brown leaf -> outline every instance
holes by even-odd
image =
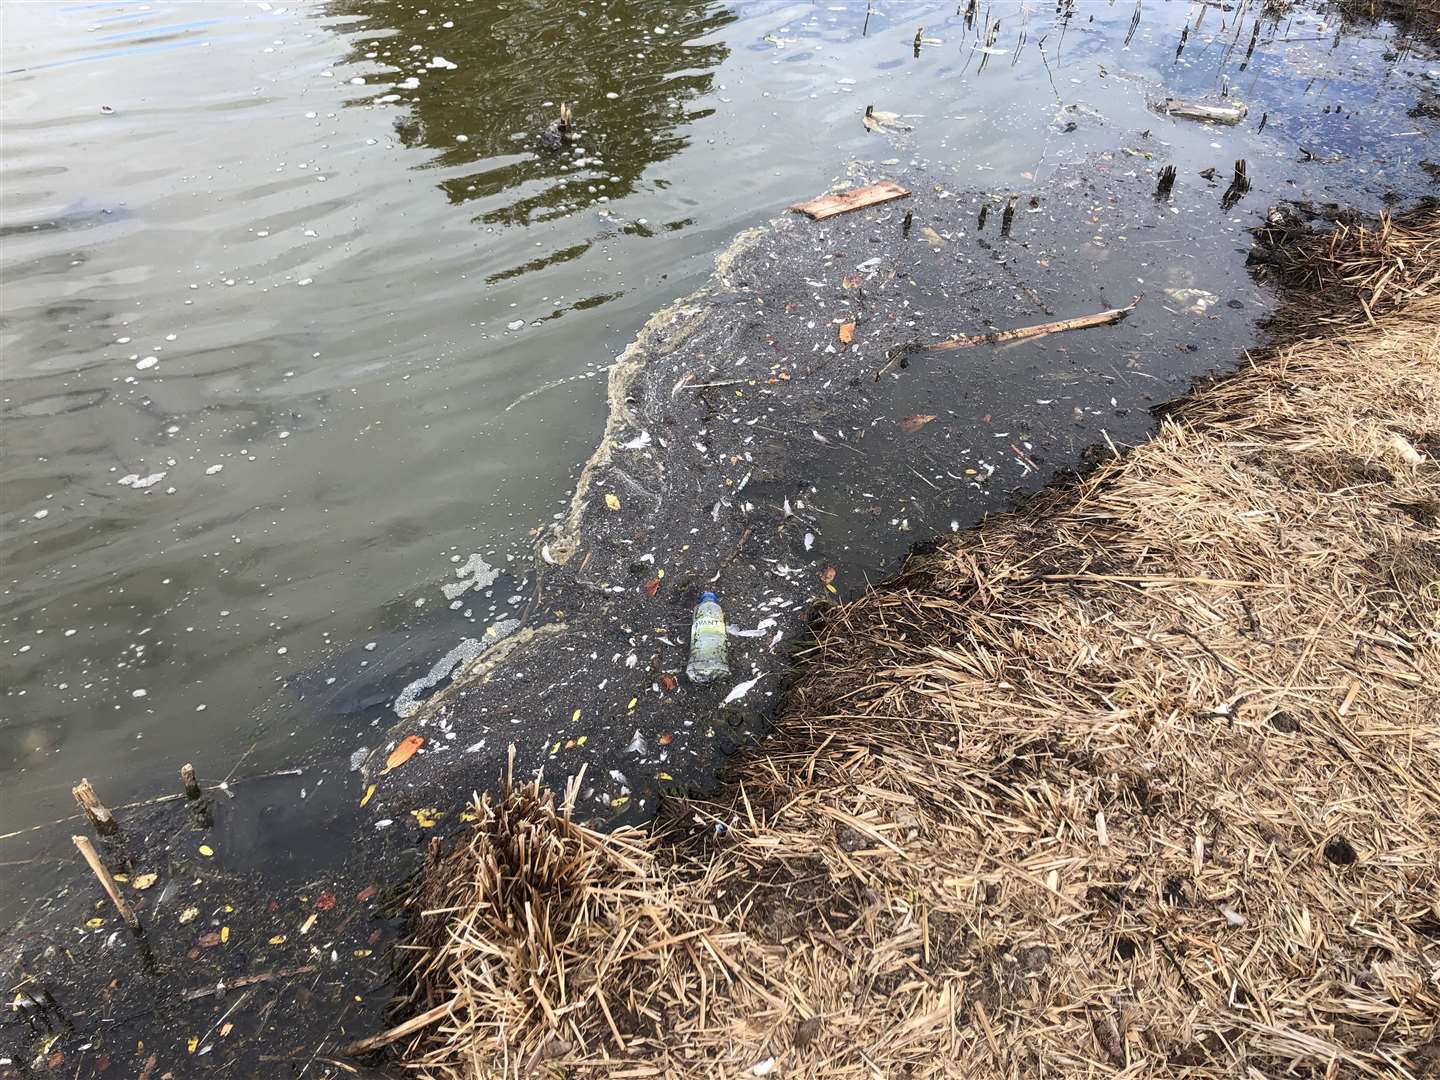
[[[46,1065],[48,1069],[54,1070],[59,1068],[64,1064],[65,1056],[63,1052],[57,1051],[49,1056],[46,1061]]]
[[[357,902],[362,903],[368,902],[376,893],[376,886],[372,884],[364,888],[357,895]]]
[[[221,944],[221,934],[217,931],[210,931],[200,935],[198,939],[198,944],[203,947],[208,948],[215,947]]]
[[[832,566],[828,566],[821,572],[821,579],[824,584],[831,584],[834,580],[836,576],[836,569]]]
[[[859,277],[855,275],[848,275],[842,278],[842,288],[849,290],[854,289],[859,287],[860,281]]]
[[[317,897],[315,903],[315,907],[321,911],[329,911],[335,907],[337,900],[334,892],[327,890],[320,893]]]
[[[667,732],[660,735],[657,740],[660,745],[670,745],[673,740],[673,735]]]
[[[402,739],[388,757],[382,774],[391,771],[410,760],[426,741],[424,737],[417,734],[411,734]]]
[[[848,344],[853,341],[856,324],[852,321],[848,321],[840,324],[838,332],[839,339],[841,343]]]
[[[644,589],[647,595],[652,598],[656,596],[660,587],[660,579],[656,577],[645,582]]]
[[[911,433],[917,431],[936,418],[936,414],[917,414],[899,420],[899,425],[904,432]]]
[[[158,1059],[157,1055],[152,1053],[145,1062],[141,1072],[137,1080],[149,1080],[156,1067]]]
[[[802,1021],[797,1026],[792,1044],[797,1048],[804,1048],[814,1041],[822,1027],[822,1018],[818,1015]]]

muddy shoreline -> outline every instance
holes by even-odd
[[[667,1076],[888,1074],[1006,1076],[1023,1073],[1223,1076],[1245,1071],[1426,1077],[1439,1061],[1434,834],[1440,761],[1433,688],[1440,676],[1440,402],[1440,206],[1432,203],[1393,221],[1334,223],[1314,232],[1289,219],[1263,232],[1268,264],[1294,291],[1275,328],[1283,341],[1174,404],[1156,437],[1093,472],[910,559],[901,575],[826,613],[770,737],[740,756],[716,798],[675,799],[655,826],[603,834],[571,817],[577,789],[509,780],[470,807],[472,826],[434,853],[416,900],[406,1028],[394,1033],[408,1066],[434,1078],[510,1075],[516,1061],[597,1077],[635,1069]]]

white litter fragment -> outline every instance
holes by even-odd
[[[763,674],[753,679],[737,684],[727,695],[722,704],[729,704],[739,700],[745,696],[748,692],[756,686],[763,676]]]

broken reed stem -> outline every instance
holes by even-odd
[[[134,934],[141,935],[143,930],[138,917],[121,894],[117,884],[107,868],[102,863],[92,841],[88,837],[73,835],[72,840],[124,921]]]
[[[456,1004],[452,1001],[432,1008],[381,1033],[354,1042],[343,1048],[344,1055],[353,1057],[367,1054],[423,1029],[453,1013]]]
[[[72,793],[78,806],[85,814],[100,837],[114,836],[118,829],[118,823],[108,808],[103,805],[89,780],[83,777],[80,782],[72,788]]]
[[[195,768],[192,763],[185,763],[180,770],[180,776],[187,799],[192,800],[199,800],[202,795]]]

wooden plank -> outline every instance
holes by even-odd
[[[827,194],[806,202],[793,205],[790,209],[804,213],[816,220],[823,220],[844,213],[909,196],[910,192],[893,181],[883,180],[875,183],[841,192]]]

